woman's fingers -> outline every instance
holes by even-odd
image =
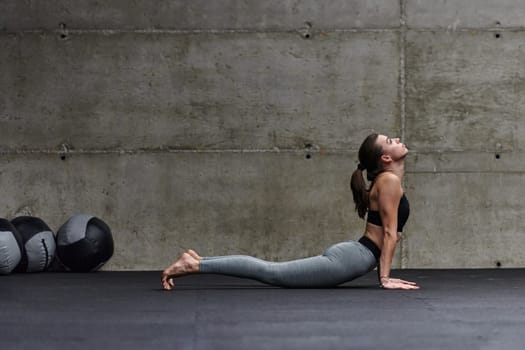
[[[419,289],[420,287],[414,284],[409,284],[403,283],[402,285],[402,289],[408,290]]]
[[[389,279],[393,282],[398,283],[403,283],[407,284],[416,285],[416,283],[414,282],[404,280],[400,279],[393,278]]]
[[[389,279],[389,281],[381,286],[386,289],[396,289],[411,290],[417,289],[421,288],[414,283],[415,282],[410,282],[397,279]]]

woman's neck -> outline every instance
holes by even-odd
[[[389,166],[384,168],[385,171],[387,171],[391,172],[395,174],[401,179],[403,179],[404,173],[405,172],[404,167],[404,161],[402,162],[398,162],[390,164]]]

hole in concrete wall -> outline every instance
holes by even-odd
[[[496,39],[500,38],[501,36],[501,34],[499,33],[495,33],[494,35]]]
[[[496,142],[495,147],[495,155],[494,153],[495,159],[500,159],[500,155],[502,150],[503,150],[503,147],[501,143],[500,142]]]
[[[496,267],[501,267],[502,265],[500,261],[496,261]]]
[[[60,38],[64,40],[67,39],[68,35],[67,33],[66,24],[62,22],[60,23],[59,24],[59,28],[61,32],[60,33]]]
[[[312,35],[311,31],[312,27],[312,23],[307,21],[308,22],[304,22],[304,27],[299,30],[301,34],[304,39],[310,39]]]
[[[501,24],[501,22],[499,21],[497,21],[495,22],[497,26],[500,26]]]
[[[304,144],[304,147],[307,152],[305,156],[306,159],[311,159],[312,156],[310,152],[312,150],[313,144],[308,142]]]
[[[60,158],[63,162],[64,161],[68,158],[71,147],[69,144],[65,143],[64,143],[62,144],[61,144]]]

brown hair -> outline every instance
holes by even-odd
[[[360,146],[358,155],[359,161],[358,167],[352,174],[350,184],[357,213],[360,218],[364,218],[369,206],[369,190],[366,186],[366,183],[363,176],[363,170],[366,170],[367,175],[367,179],[373,183],[375,179],[383,170],[381,166],[380,159],[382,152],[382,148],[376,144],[378,134],[374,133],[366,137],[366,138]]]

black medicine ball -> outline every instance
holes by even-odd
[[[23,253],[23,244],[21,236],[13,225],[6,219],[0,218],[0,274],[6,275],[12,272],[21,261]]]
[[[80,272],[96,271],[101,267],[112,257],[114,250],[114,244],[110,228],[105,222],[98,218],[90,215],[74,215],[60,227],[57,233],[57,253],[61,262],[68,270]]]
[[[10,221],[20,234],[24,246],[24,250],[20,264],[17,266],[16,271],[21,272],[36,272],[45,271],[51,264],[55,256],[56,246],[54,234],[47,224],[40,218],[29,216],[21,216]]]

